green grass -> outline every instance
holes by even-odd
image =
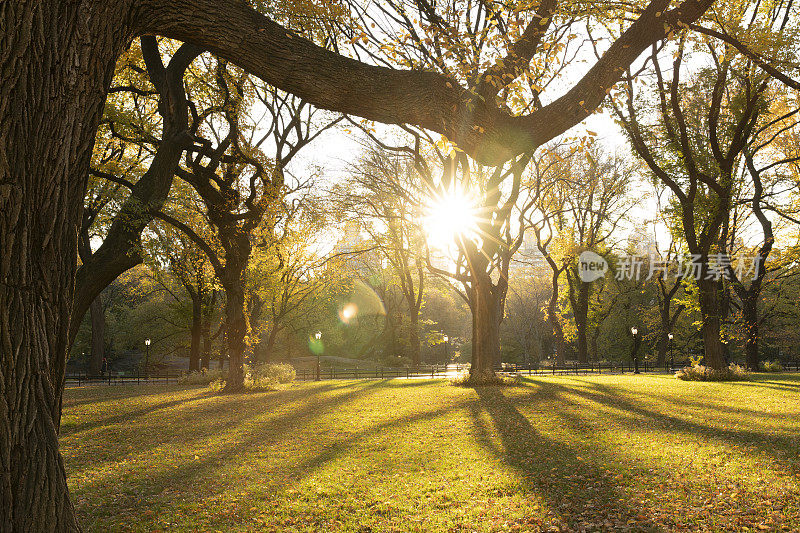
[[[86,531],[386,531],[621,530],[644,531],[703,530],[800,530],[800,375],[761,375],[747,383],[687,383],[665,376],[614,376],[536,378],[519,387],[460,388],[441,381],[416,380],[324,382],[293,385],[282,391],[234,396],[213,395],[206,390],[159,386],[86,388],[66,392],[61,444],[76,509]]]

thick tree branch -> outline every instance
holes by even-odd
[[[152,0],[144,3],[145,31],[191,42],[235,63],[272,85],[303,98],[316,106],[391,124],[413,124],[445,135],[481,163],[496,165],[543,144],[577,124],[592,113],[631,63],[647,48],[680,26],[695,23],[712,4],[714,0],[686,0],[676,8],[668,11],[669,0],[653,0],[580,81],[558,100],[526,116],[514,117],[441,75],[433,72],[398,70],[370,65],[340,55],[316,45],[258,13],[241,0]]]
[[[97,295],[121,274],[142,262],[140,246],[141,233],[151,220],[148,209],[160,209],[168,194],[182,151],[192,143],[187,133],[188,119],[183,83],[183,73],[194,58],[202,52],[192,44],[184,44],[176,52],[168,66],[164,68],[159,55],[155,37],[145,35],[142,39],[143,56],[148,57],[148,73],[155,79],[154,84],[160,88],[159,108],[164,121],[162,136],[158,149],[147,171],[131,188],[131,194],[122,205],[111,226],[101,246],[81,265],[76,274],[75,293],[69,335],[69,345],[74,341],[84,315]],[[115,179],[116,183],[123,183],[125,179]]]

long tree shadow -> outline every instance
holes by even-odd
[[[142,497],[155,496],[164,491],[191,485],[200,480],[214,480],[209,492],[198,497],[212,501],[217,494],[235,488],[242,490],[249,481],[237,478],[229,479],[217,474],[225,468],[248,461],[285,443],[294,432],[313,427],[316,422],[345,404],[387,385],[386,381],[373,381],[368,384],[331,398],[318,399],[319,394],[328,388],[322,386],[310,392],[310,400],[304,409],[296,409],[286,415],[265,421],[236,419],[234,425],[239,426],[236,436],[199,457],[182,457],[178,464],[162,465],[155,468],[146,468],[132,472],[110,472],[111,476],[125,477],[124,492],[117,496],[123,500],[130,499],[130,510],[139,508]],[[285,488],[295,485],[371,437],[399,427],[405,427],[441,416],[450,411],[463,408],[463,402],[451,405],[392,418],[348,434],[342,438],[336,435],[326,435],[317,442],[308,444],[312,451],[303,458],[272,466],[270,471],[261,471],[257,484],[258,490],[268,494],[270,499]],[[109,483],[109,478],[100,478],[81,486],[81,493],[93,494]],[[85,521],[108,516],[103,508],[96,507],[90,512],[82,511],[81,518]],[[218,429],[197,439],[198,442],[223,432]],[[184,447],[194,449],[191,439]],[[173,439],[164,439],[167,443]]]
[[[479,386],[476,390],[480,400],[472,406],[476,426],[481,434],[479,440],[501,460],[519,474],[524,489],[544,498],[557,519],[556,526],[564,525],[572,529],[605,530],[635,525],[634,529],[638,531],[661,531],[660,527],[626,502],[626,496],[614,482],[611,475],[591,462],[589,458],[581,457],[574,448],[566,444],[552,440],[535,429],[528,418],[517,409],[515,400],[511,400],[504,395],[501,388]],[[481,422],[481,412],[487,412],[502,444],[502,450],[492,443],[491,430]]]
[[[126,410],[120,413],[100,417],[80,423],[71,424],[63,423],[60,434],[64,437],[68,437],[100,427],[122,423],[138,417],[146,416],[157,411],[164,410],[181,405],[187,405],[194,402],[198,402],[216,395],[211,391],[206,391],[198,395],[188,398],[184,398],[154,403],[137,409]]]
[[[184,450],[202,449],[198,457],[178,457],[168,465],[155,463],[124,472],[109,471],[80,485],[81,494],[94,494],[118,480],[125,480],[122,499],[130,498],[130,512],[141,506],[141,501],[185,485],[213,483],[197,496],[202,500],[232,489],[239,483],[249,483],[264,493],[266,499],[314,474],[343,456],[350,455],[363,443],[382,433],[432,420],[455,410],[468,409],[474,419],[478,441],[491,453],[518,474],[523,492],[543,498],[553,515],[552,524],[576,529],[603,530],[625,527],[638,531],[657,531],[664,525],[654,523],[632,502],[622,486],[587,453],[587,441],[571,445],[537,431],[529,419],[517,408],[554,405],[555,413],[574,435],[581,435],[586,429],[570,410],[585,408],[585,399],[610,408],[610,421],[633,431],[644,421],[659,428],[725,438],[744,438],[738,432],[734,435],[674,416],[665,420],[665,415],[613,388],[587,381],[568,386],[550,381],[530,381],[537,387],[529,392],[518,389],[507,395],[500,388],[476,388],[477,399],[464,399],[442,406],[436,405],[402,416],[396,414],[384,420],[370,421],[365,427],[349,428],[325,419],[350,402],[367,400],[373,392],[392,387],[437,385],[434,381],[408,383],[389,380],[376,380],[367,382],[327,383],[257,396],[245,395],[230,403],[242,416],[214,418],[221,406],[212,402],[191,405],[175,419],[177,428],[151,437],[136,452],[142,454],[148,446],[161,446],[175,440],[175,432],[190,426],[189,420],[196,417],[200,424],[181,441]],[[262,479],[225,478],[223,472],[237,464],[263,465]],[[307,441],[309,446],[296,456],[285,454],[271,463],[261,463],[259,457],[274,453],[286,443],[299,440]],[[83,519],[95,514],[103,517],[104,510],[93,505],[80,511]],[[268,416],[271,404],[280,404],[284,408],[278,416]],[[214,447],[203,447],[205,441],[222,437]],[[323,421],[331,428],[320,431],[314,427]],[[752,432],[761,439],[762,433]]]
[[[763,410],[753,409],[741,406],[731,406],[719,401],[712,404],[708,402],[704,402],[700,400],[690,400],[673,396],[665,397],[664,395],[653,393],[637,392],[637,395],[648,399],[653,402],[658,401],[664,402],[672,411],[674,415],[681,414],[681,409],[689,411],[696,411],[699,409],[707,409],[712,408],[715,412],[724,413],[728,416],[735,416],[739,417],[771,419],[779,420],[784,418],[785,414],[781,412],[767,412]]]
[[[265,399],[273,395],[281,395],[281,405],[286,405],[299,399],[306,399],[313,402],[320,394],[345,389],[353,389],[353,393],[357,393],[357,382],[349,383],[328,383],[316,384],[311,388],[301,388],[278,391],[247,392],[233,396],[229,395],[223,395],[208,389],[204,389],[197,394],[190,397],[153,403],[137,408],[124,409],[114,414],[110,409],[107,415],[77,423],[69,423],[62,426],[62,437],[69,437],[105,426],[120,424],[161,411],[165,411],[174,407],[191,407],[206,400],[226,397],[233,398],[245,405],[256,403],[262,404]],[[198,421],[204,420],[203,416],[213,411],[216,407],[212,404],[196,408],[191,414],[196,417]],[[127,396],[137,397],[138,393],[134,388]],[[66,408],[74,408],[75,404],[70,404]],[[125,398],[124,394],[120,395],[117,400]]]
[[[712,438],[726,443],[753,447],[766,455],[778,460],[785,460],[781,452],[797,448],[797,435],[782,435],[755,429],[743,428],[732,429],[692,420],[688,420],[677,415],[653,409],[631,398],[614,388],[597,382],[580,380],[584,387],[571,387],[551,382],[536,382],[542,387],[563,398],[573,395],[617,411],[619,416],[612,415],[615,426],[637,432],[644,425],[651,428],[676,433],[683,433],[705,440]],[[713,411],[714,405],[706,408]]]
[[[366,385],[355,383],[345,386],[330,384],[320,384],[310,388],[301,388],[257,395],[246,394],[237,397],[202,394],[209,401],[203,403],[179,402],[184,409],[168,412],[161,422],[161,428],[154,433],[152,423],[136,420],[131,424],[121,424],[112,431],[92,440],[102,439],[108,441],[109,446],[89,448],[82,446],[65,456],[68,474],[83,477],[91,471],[105,471],[95,482],[102,485],[114,472],[106,468],[111,465],[155,453],[156,449],[172,442],[179,441],[186,449],[204,449],[221,435],[228,435],[246,425],[256,423],[259,419],[270,416],[270,402],[279,403],[283,411],[259,426],[263,429],[258,440],[252,442],[250,446],[278,441],[282,434],[294,427],[313,423],[317,418],[333,411],[343,404],[367,393],[379,385],[378,381]],[[221,406],[213,398],[223,402],[235,402],[237,416],[219,416]],[[142,468],[142,482],[149,485],[154,481],[149,468]],[[63,438],[63,443],[67,445],[70,439],[85,439],[83,434],[75,432]],[[183,458],[175,456],[173,460],[185,460],[192,463],[195,451]],[[120,454],[114,442],[128,444],[124,453]],[[320,398],[324,393],[338,389],[337,394]]]
[[[240,416],[214,419],[213,415],[219,412],[220,406],[215,404],[202,405],[183,412],[174,422],[174,427],[168,428],[154,436],[147,442],[141,441],[138,448],[131,450],[130,454],[148,454],[153,448],[172,441],[182,435],[182,446],[192,449],[201,449],[205,442],[238,428],[246,427],[243,437],[213,450],[196,461],[190,461],[184,465],[186,472],[199,472],[209,465],[216,467],[237,456],[243,457],[258,446],[265,448],[282,442],[290,431],[307,426],[313,426],[316,421],[335,411],[343,405],[367,395],[375,389],[385,385],[384,381],[371,381],[366,384],[355,382],[348,385],[319,385],[311,389],[302,389],[258,396],[244,395],[235,398],[237,410]],[[299,399],[304,400],[293,408],[263,422],[258,420],[270,414],[263,408],[266,401],[279,398],[283,408]],[[142,479],[151,484],[159,480],[150,472],[142,472]],[[170,469],[170,478],[180,479],[182,467]],[[325,393],[346,388],[353,389],[330,396],[320,397]],[[165,408],[165,404],[157,404],[143,414]],[[192,419],[197,422],[193,431],[186,433],[185,427],[190,427]],[[85,469],[96,467],[93,463],[80,465]],[[175,403],[187,406],[189,402],[181,401]],[[136,428],[132,428],[131,437],[135,437]],[[91,485],[84,485],[84,489],[91,490]],[[130,413],[124,418],[137,416]],[[110,422],[106,418],[102,425]],[[174,432],[184,432],[180,436]]]
[[[800,376],[796,375],[755,374],[752,381],[737,382],[741,385],[749,387],[759,387],[768,388],[781,391],[794,392],[800,392]]]

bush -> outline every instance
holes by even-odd
[[[462,371],[455,377],[450,379],[450,384],[456,386],[468,387],[485,386],[514,386],[520,384],[521,380],[518,375],[512,376],[500,376],[495,374],[473,375],[468,371]]]
[[[687,366],[677,372],[674,376],[678,379],[686,381],[737,381],[749,379],[749,375],[745,368],[736,364],[730,364],[727,369],[719,370],[714,370],[706,366],[695,363],[691,366]]]
[[[221,381],[225,379],[226,373],[220,369],[210,370],[204,368],[200,371],[194,371],[182,374],[182,375],[179,379],[179,383],[191,385],[208,385],[216,381]]]
[[[269,390],[274,389],[280,384],[290,383],[295,380],[296,372],[293,366],[285,363],[257,363],[244,365],[244,384],[247,389]]]
[[[775,360],[773,361],[765,361],[760,363],[760,367],[762,371],[767,372],[783,372],[784,368],[779,360]]]

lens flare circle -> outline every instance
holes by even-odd
[[[358,313],[358,306],[354,303],[351,302],[344,305],[339,311],[339,317],[341,321],[345,324],[349,324],[357,317]]]

